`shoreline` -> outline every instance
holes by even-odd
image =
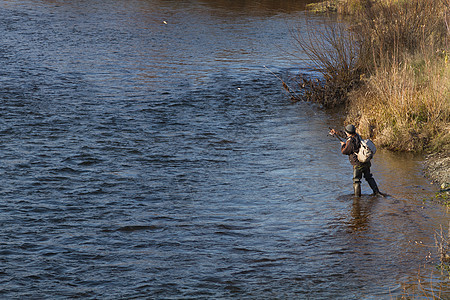
[[[351,97],[347,92],[347,105],[352,105],[354,109],[346,112],[347,123],[352,123],[359,127],[363,127],[365,135],[371,136],[380,147],[398,152],[402,151],[425,154],[423,164],[423,174],[432,184],[437,185],[439,192],[446,191],[450,188],[450,131],[448,113],[449,106],[444,97],[448,97],[448,92],[438,92],[432,87],[440,85],[445,91],[449,77],[439,75],[445,74],[450,75],[446,55],[444,61],[433,53],[419,52],[420,57],[426,56],[433,64],[429,63],[428,68],[416,69],[423,61],[411,58],[405,59],[404,63],[412,68],[425,74],[433,74],[418,80],[416,75],[394,65],[384,76],[371,76],[365,89],[353,88]],[[371,9],[372,5],[366,7],[358,0],[322,0],[306,6],[307,11],[314,13],[329,13],[358,18],[362,9]],[[395,10],[384,9],[397,1],[389,0],[377,10],[373,9],[372,13],[380,13],[386,20],[395,21]],[[437,19],[425,14],[419,21],[439,33],[440,31],[432,26]],[[390,49],[385,37],[374,34],[371,38],[379,42],[380,49]],[[410,33],[408,25],[401,24],[398,34],[403,33]],[[423,91],[419,91],[415,88],[425,81],[434,82],[428,86],[422,85]],[[417,21],[416,14],[404,14],[410,20]],[[450,12],[450,7],[436,4],[435,8],[443,9]],[[401,49],[403,54],[409,53],[411,49],[406,46]],[[439,109],[425,111],[420,107],[438,107]],[[319,46],[312,51],[313,56],[322,50]],[[332,98],[335,83],[331,81],[330,88]],[[408,7],[412,9],[427,9],[423,6]],[[422,35],[413,36],[418,41],[422,41]],[[342,52],[346,53],[344,49],[337,48],[337,52]],[[318,96],[322,96],[324,89],[319,90]],[[388,26],[384,30],[398,30]],[[391,93],[384,93],[382,89],[387,90],[391,89]],[[427,93],[426,102],[421,93]],[[447,25],[447,38],[450,33],[450,29]],[[382,53],[380,57],[393,52]],[[404,120],[399,126],[397,120]],[[348,82],[342,81],[341,84],[345,86]],[[377,30],[368,31],[369,35]],[[428,116],[421,119],[416,116]],[[439,15],[440,10],[433,10]],[[407,109],[404,103],[407,98]],[[386,23],[378,22],[380,26]],[[404,87],[409,87],[405,93]],[[376,127],[379,132],[373,132]],[[372,3],[382,2],[377,0]],[[390,114],[385,113],[390,109]],[[362,14],[364,20],[366,15]]]
[[[433,153],[426,156],[424,163],[424,169],[425,177],[431,180],[433,184],[438,184],[441,190],[448,189],[450,186],[450,150],[446,150],[448,151],[437,153]]]

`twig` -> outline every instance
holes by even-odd
[[[294,91],[294,90],[289,87],[281,78],[264,65],[263,67],[269,71],[271,73],[278,79],[282,82],[282,85],[285,90],[289,93],[290,93],[292,98],[295,99],[300,99]],[[293,93],[294,97],[292,95]]]

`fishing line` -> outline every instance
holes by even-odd
[[[282,79],[267,67],[264,64],[263,67],[269,71],[271,73],[278,79],[282,82],[282,84],[283,88],[291,94],[292,99],[292,94],[294,95],[296,99],[300,99],[294,91],[294,90],[289,87]]]

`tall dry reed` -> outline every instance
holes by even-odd
[[[363,135],[376,138],[379,145],[389,149],[396,150],[420,152],[427,149],[438,151],[450,143],[450,66],[444,63],[444,59],[436,59],[426,62],[416,63],[421,60],[417,58],[404,59],[401,64],[394,64],[388,69],[378,72],[367,79],[364,88],[352,92],[349,102],[349,110],[347,121],[357,124],[360,131]]]
[[[441,0],[409,0],[390,5],[365,1],[366,7],[359,15],[361,22],[354,31],[360,36],[361,44],[360,61],[369,75],[365,81],[364,91],[354,91],[349,101],[349,114],[347,120],[358,124],[362,132],[376,138],[381,146],[395,150],[419,152],[425,150],[437,151],[450,145],[450,68],[448,61],[446,14],[449,7]]]
[[[380,1],[360,0],[362,8],[356,16],[356,24],[352,29],[357,36],[360,43],[360,64],[365,67],[368,71],[375,71],[379,68],[383,68],[401,62],[405,55],[409,55],[418,53],[427,54],[431,51],[442,48],[445,43],[447,32],[445,25],[444,6],[442,0],[427,0],[385,1]]]
[[[315,40],[296,39],[300,43],[304,43],[300,47],[321,70],[324,79],[318,83],[302,79],[301,83],[305,90],[306,100],[321,103],[325,108],[343,104],[347,106],[348,114],[347,121],[355,123],[363,134],[376,139],[380,145],[391,149],[409,151],[437,150],[450,145],[450,79],[449,52],[450,24],[450,0],[342,0],[348,11],[351,7],[351,25],[344,30],[324,30],[321,38],[325,38],[326,43],[319,43]]]

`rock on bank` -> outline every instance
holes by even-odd
[[[450,185],[450,150],[442,153],[432,154],[427,157],[425,163],[425,175],[429,178],[434,182],[439,184],[443,190],[446,186]]]

